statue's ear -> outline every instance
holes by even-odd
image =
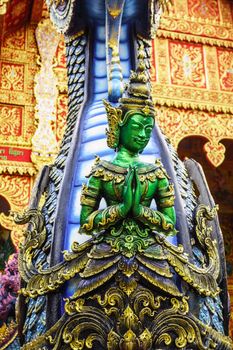
[[[103,99],[103,103],[104,105],[106,110],[109,128],[107,130],[106,128],[107,142],[108,147],[115,149],[117,148],[119,144],[120,124],[121,121],[122,111],[120,108],[116,108],[111,105],[108,101],[104,100]]]

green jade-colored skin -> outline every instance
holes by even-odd
[[[100,177],[91,176],[88,183],[88,187],[94,189],[95,204],[91,206],[82,204],[81,217],[81,228],[80,232],[90,233],[99,231],[115,225],[115,223],[126,218],[134,219],[150,229],[159,231],[168,235],[173,235],[177,232],[174,228],[176,220],[174,206],[164,207],[160,207],[157,201],[159,190],[168,188],[169,182],[167,177],[157,178],[153,182],[149,181],[145,183],[140,181],[138,172],[149,165],[140,161],[139,155],[144,149],[148,143],[154,126],[154,118],[151,116],[145,116],[135,112],[124,124],[120,126],[120,132],[119,147],[116,156],[110,164],[123,168],[128,170],[125,180],[114,188],[113,181],[103,181]],[[112,215],[104,210],[98,210],[101,198],[105,199],[109,210],[114,206],[116,214],[110,221],[106,223],[106,219]],[[91,229],[85,229],[92,213],[94,219]],[[153,198],[156,201],[158,210],[149,209]],[[142,213],[146,209],[147,215],[142,215]],[[144,192],[147,196],[142,196]]]

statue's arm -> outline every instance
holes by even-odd
[[[96,177],[92,176],[89,181],[87,186],[83,186],[81,198],[81,211],[80,222],[81,226],[79,232],[82,233],[91,234],[94,232],[98,232],[105,229],[114,224],[126,216],[130,208],[130,203],[125,202],[110,206],[109,206],[102,210],[98,209],[101,198],[105,198],[104,197],[101,184],[101,179]],[[126,196],[128,201],[130,196]]]
[[[136,218],[148,226],[152,229],[161,232],[163,232],[168,235],[171,234],[175,234],[176,232],[175,228],[176,218],[174,206],[174,190],[173,185],[171,185],[166,177],[158,180],[157,190],[154,196],[157,206],[157,210],[152,209],[143,205],[139,204],[137,213]]]
[[[167,178],[163,178],[165,179],[160,179],[158,182],[158,186],[156,198],[156,202],[158,211],[162,213],[165,217],[167,221],[168,222],[175,226],[176,221],[176,217],[174,205],[175,196],[174,191],[174,185],[170,184]]]

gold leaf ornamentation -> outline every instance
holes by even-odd
[[[25,177],[9,175],[5,175],[1,174],[0,177],[0,192],[3,197],[8,201],[10,208],[11,212],[19,212],[27,208],[29,201],[32,184],[32,180],[26,176]],[[23,237],[23,232],[22,228],[15,224],[13,220],[11,215],[7,215],[1,212],[0,217],[0,224],[7,229],[11,231],[11,238],[16,249],[19,250],[19,245]]]
[[[103,100],[104,105],[106,109],[108,121],[109,128],[110,129],[106,130],[107,138],[107,143],[108,147],[113,148],[117,148],[119,141],[119,124],[121,120],[122,112],[122,110],[121,109],[112,107],[110,103],[105,100]]]

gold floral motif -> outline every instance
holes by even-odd
[[[217,51],[220,79],[220,87],[221,89],[226,91],[233,92],[233,52],[229,50],[225,50],[218,48]]]
[[[205,91],[204,89],[200,90],[193,88],[188,87],[154,84],[153,87],[153,96],[157,104],[160,105],[173,106],[179,108],[195,109],[202,110],[219,112],[226,113],[233,113],[233,99],[232,94],[214,91]]]
[[[56,127],[56,136],[59,143],[60,143],[63,137],[66,125],[67,109],[67,95],[63,94],[62,94],[58,96],[57,105]]]
[[[5,36],[4,37],[2,45],[5,48],[10,48],[14,50],[18,49],[22,50],[25,49],[25,35],[26,35],[25,31],[25,27],[23,27],[12,33],[9,33]]]
[[[214,140],[211,140],[211,142],[207,142],[204,146],[204,149],[206,153],[207,157],[214,166],[217,167],[221,165],[225,159],[225,153],[226,149],[224,145],[221,143]]]
[[[162,16],[160,24],[160,28],[157,32],[157,36],[163,38],[180,39],[178,40],[197,43],[208,44],[217,46],[228,47],[233,47],[232,38],[233,29],[231,23],[220,23],[214,20],[198,18],[193,18],[186,15],[184,16],[177,14],[176,15],[172,14],[171,16]]]
[[[219,20],[220,18],[219,9],[217,0],[211,0],[204,2],[200,0],[188,0],[188,10],[190,17],[194,16],[198,18],[204,18],[210,20]]]
[[[157,81],[152,84],[152,94],[154,99],[158,105],[174,106],[178,108],[187,108],[226,113],[233,113],[233,95],[230,93],[231,89],[231,56],[229,50],[192,43],[184,43],[166,39],[156,38],[153,43],[156,60],[157,74]],[[220,83],[218,71],[220,68],[218,61],[224,54],[224,63],[221,63],[222,75],[226,85],[225,89],[220,88]],[[171,62],[171,72],[169,68],[169,62]],[[197,49],[191,53],[191,48]],[[178,61],[177,59],[176,54],[178,55]],[[205,58],[205,66],[204,63],[204,56]]]
[[[115,287],[108,290],[107,293],[97,294],[93,297],[84,299],[77,299],[75,302],[67,299],[65,306],[66,314],[49,330],[43,335],[38,337],[31,342],[23,346],[22,350],[42,350],[43,346],[50,346],[52,350],[58,349],[64,346],[68,349],[90,349],[97,348],[98,345],[109,350],[113,350],[124,349],[124,350],[141,349],[148,350],[160,348],[164,345],[171,345],[175,348],[184,348],[193,344],[203,350],[211,350],[224,343],[224,350],[229,350],[233,347],[230,338],[225,336],[202,323],[191,314],[189,312],[189,305],[188,298],[174,298],[170,299],[160,296],[154,296],[147,288],[139,288],[131,295],[130,300],[119,288]],[[148,326],[142,326],[146,318]],[[205,346],[208,337],[208,348]]]
[[[25,65],[21,64],[2,62],[1,67],[1,89],[9,90],[14,91],[23,91],[24,89],[24,66]]]
[[[185,86],[193,86],[197,88],[206,88],[206,80],[205,75],[203,53],[203,49],[201,45],[195,44],[190,44],[173,42],[169,42],[170,58],[171,76],[171,80],[172,84],[180,85]]]
[[[150,232],[149,228],[143,230],[139,228],[139,227],[133,220],[125,219],[122,223],[120,227],[116,228],[117,227],[112,227],[110,231],[110,235],[107,236],[106,240],[111,246],[113,251],[117,253],[119,252],[130,259],[133,256],[138,252],[142,252],[154,241],[149,236],[149,232]]]
[[[10,206],[11,211],[18,212],[27,207],[29,200],[32,185],[32,181],[29,177],[25,176],[26,177],[7,175],[0,175],[0,192],[3,197],[7,200]],[[0,224],[4,227],[11,231],[11,238],[14,245],[17,250],[20,242],[22,240],[23,234],[22,228],[15,224],[11,216],[9,214],[8,216],[1,212],[0,217]]]
[[[117,183],[120,183],[124,181],[125,177],[124,175],[120,174],[116,174],[116,173],[106,169],[100,165],[96,168],[93,168],[93,171],[91,171],[91,175],[101,178],[104,181],[110,181],[114,180],[116,184]]]
[[[21,128],[23,113],[23,108],[21,107],[15,106],[10,106],[0,105],[0,118],[1,122],[0,127],[0,134],[3,135],[8,136],[10,135],[15,136],[19,136],[21,133]]]

